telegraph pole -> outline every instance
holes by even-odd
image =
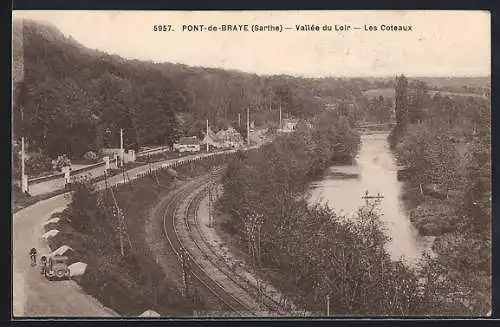
[[[22,150],[21,157],[21,168],[22,178],[24,178],[25,172],[25,152],[24,137],[21,137],[21,143],[22,141],[21,148],[21,152]]]
[[[213,190],[212,190],[214,182],[214,170],[211,170],[210,172],[209,179],[209,183],[208,190],[209,194],[208,199],[208,203],[209,223],[209,227],[212,227],[213,225],[212,205],[213,197]]]
[[[104,172],[105,182],[105,188],[107,192],[108,189],[108,171],[106,168]]]
[[[208,142],[209,132],[209,122],[207,118],[206,125],[206,141],[207,139],[206,147],[206,151],[209,152],[209,146]]]
[[[179,252],[179,258],[181,262],[182,277],[183,283],[183,290],[184,296],[188,296],[188,259],[189,261],[188,255],[186,250],[181,248]]]
[[[249,107],[247,107],[247,144],[249,147],[250,143],[249,134],[250,129],[249,116]]]
[[[24,193],[28,191],[27,175],[26,177],[25,174],[25,146],[24,137],[25,136],[21,137],[21,184],[22,192]]]
[[[122,212],[118,205],[118,204],[113,191],[112,187],[110,188],[115,207],[116,217],[117,215],[118,221],[119,239],[120,245],[121,255],[122,257],[124,256],[124,252],[123,233],[123,225],[124,217]]]
[[[123,157],[124,157],[123,140],[123,128],[120,128],[120,152],[121,162],[121,166],[123,166],[124,162]]]
[[[211,208],[212,204],[211,205],[212,199],[211,185],[212,181],[210,176],[210,180],[208,190],[209,194],[208,199],[208,205],[209,223],[209,227],[212,227],[212,212]]]
[[[330,295],[328,294],[326,295],[327,305],[327,316],[330,316]]]
[[[281,104],[281,100],[280,98],[279,105],[279,131],[283,130],[282,129],[282,111]]]

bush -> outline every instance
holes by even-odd
[[[67,166],[71,166],[71,162],[69,158],[64,154],[65,155],[59,155],[56,160],[53,161],[53,169],[58,171],[62,170],[62,168]]]
[[[28,174],[36,174],[44,172],[50,172],[52,166],[51,159],[40,150],[39,151],[28,154],[26,161],[26,169]]]
[[[98,156],[95,152],[91,151],[88,151],[83,155],[83,159],[89,162],[96,162],[98,160]]]

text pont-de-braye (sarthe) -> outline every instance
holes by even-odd
[[[362,24],[358,25],[346,24],[297,24],[293,26],[285,26],[281,24],[269,24],[265,25],[257,24],[184,24],[179,27],[181,32],[284,32],[288,31],[301,32],[384,32],[409,32],[413,31],[413,25],[380,24]],[[154,32],[174,32],[180,30],[176,26],[169,24],[155,24],[152,28]]]

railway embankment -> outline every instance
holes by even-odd
[[[83,290],[97,299],[106,306],[125,316],[138,316],[146,310],[155,310],[163,316],[191,316],[194,310],[204,309],[204,304],[197,298],[184,294],[175,276],[175,268],[165,271],[160,259],[150,247],[147,234],[151,210],[172,191],[179,188],[184,184],[205,173],[212,167],[225,159],[216,157],[182,165],[173,169],[165,168],[139,178],[119,187],[107,188],[97,192],[90,184],[79,184],[67,209],[58,214],[59,222],[50,228],[57,228],[60,232],[50,239],[50,248],[57,248],[62,245],[68,245],[74,250],[72,257],[88,264],[87,271],[78,282]],[[116,207],[120,209],[123,219],[117,214]]]

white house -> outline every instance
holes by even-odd
[[[182,153],[183,152],[196,152],[200,151],[200,142],[195,135],[191,137],[181,137],[178,143],[174,144],[174,150],[175,150]]]

